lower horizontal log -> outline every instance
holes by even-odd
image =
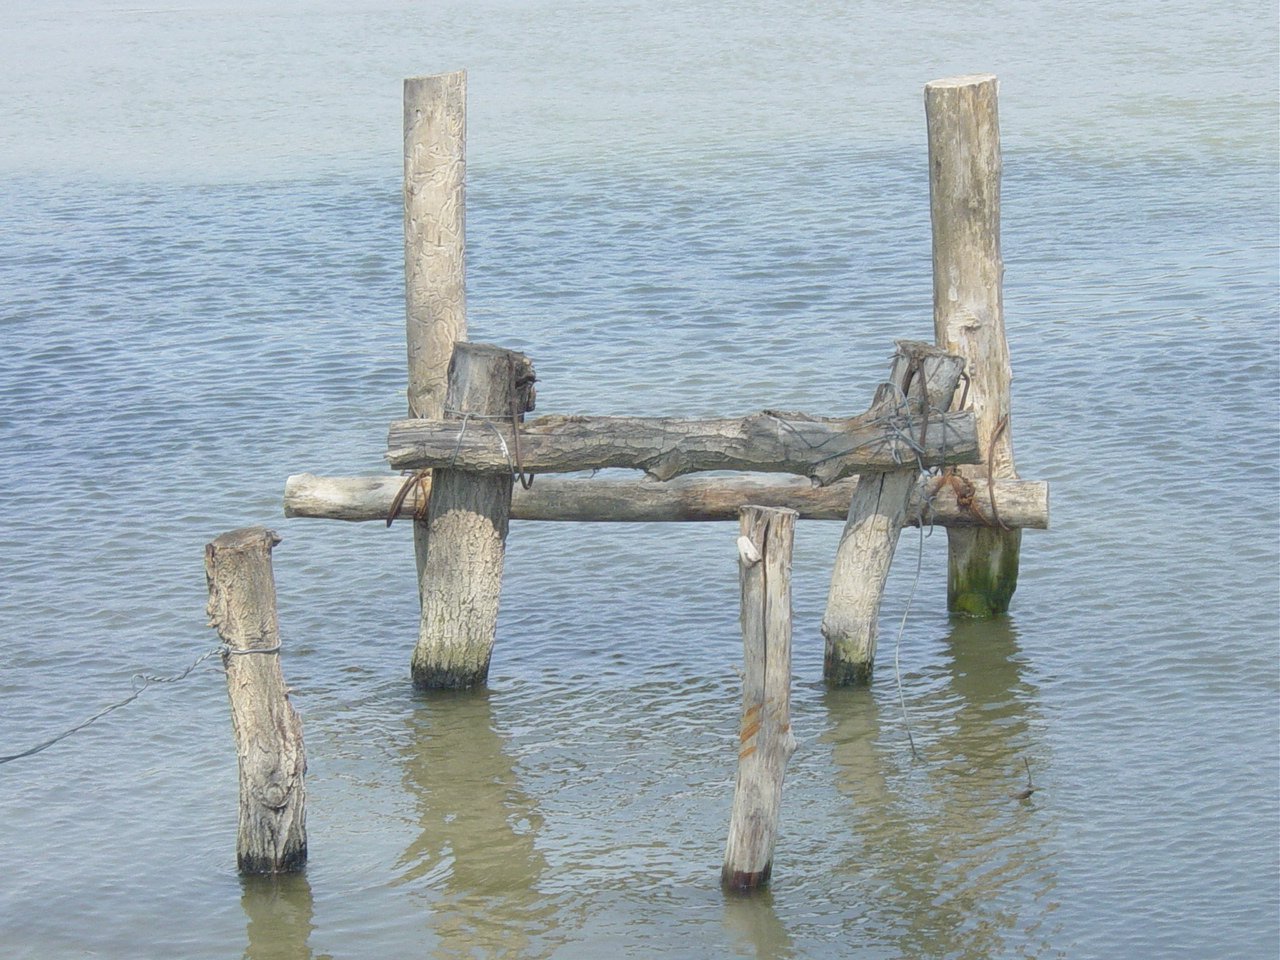
[[[666,482],[540,477],[529,491],[516,486],[512,500],[511,519],[546,521],[618,522],[737,521],[741,507],[750,504],[796,509],[802,519],[845,520],[858,478],[853,476],[825,487],[816,487],[804,478],[739,476],[682,478]],[[355,521],[384,521],[406,479],[402,476],[322,477],[307,473],[288,477],[284,499],[284,516]],[[968,507],[970,491],[963,484],[931,478],[917,483],[907,520],[916,524],[924,498],[933,496],[933,524],[945,527],[973,527],[989,525],[993,514],[989,492],[984,482],[971,491],[973,505]],[[999,520],[1011,528],[1046,529],[1049,524],[1049,484],[1030,480],[998,480],[993,484]],[[412,517],[427,493],[415,484],[400,509],[400,517]]]

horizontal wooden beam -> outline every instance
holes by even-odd
[[[853,476],[821,488],[802,478],[741,475],[730,477],[685,477],[663,483],[648,480],[542,477],[528,490],[514,487],[511,519],[545,521],[610,522],[738,521],[740,507],[749,504],[796,509],[802,519],[845,520],[859,478]],[[287,478],[283,507],[285,516],[357,521],[384,521],[406,478],[394,475],[329,477],[301,474]],[[966,506],[968,492],[964,487],[927,477],[915,486],[907,521],[916,523],[925,499],[932,497],[932,523],[946,527],[980,526],[992,520],[991,500],[985,483],[972,490],[972,508]],[[993,484],[999,520],[1010,527],[1046,529],[1049,523],[1049,489],[1046,483],[1027,480],[998,480]],[[411,517],[425,500],[426,491],[415,484],[400,509],[400,516]]]
[[[979,462],[974,416],[971,412],[891,417],[869,413],[847,419],[815,418],[800,414],[764,411],[739,419],[690,420],[669,418],[547,416],[524,422],[515,438],[510,422],[490,420],[399,420],[390,426],[387,460],[394,469],[447,468],[480,473],[513,472],[517,466],[535,474],[574,472],[619,467],[641,469],[657,481],[693,472],[725,470],[790,473],[810,477],[824,486],[853,473],[889,470],[912,462],[927,466]]]

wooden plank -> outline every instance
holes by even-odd
[[[765,411],[744,418],[692,420],[666,418],[551,416],[530,420],[521,427],[519,440],[524,468],[537,473],[563,473],[618,467],[639,468],[655,479],[665,480],[690,472],[720,470],[795,473],[826,485],[853,473],[885,470],[916,462],[925,466],[976,462],[978,453],[972,413],[957,413],[923,419],[887,418],[870,413],[846,419],[808,417],[800,414]],[[405,420],[391,424],[387,458],[394,469],[448,466],[474,472],[510,473],[516,440],[509,425],[433,420]]]
[[[860,481],[855,475],[823,487],[800,477],[739,475],[726,477],[685,476],[665,482],[637,479],[540,477],[531,489],[514,488],[510,518],[514,520],[574,522],[738,522],[741,507],[750,504],[796,509],[801,519],[846,522],[853,493]],[[406,478],[396,475],[326,477],[303,473],[290,476],[285,483],[284,516],[357,522],[384,521]],[[923,512],[925,525],[978,526],[989,524],[992,513],[987,485],[971,489],[938,478],[919,478],[912,490],[906,521],[917,526]],[[999,516],[1012,527],[1046,529],[1049,522],[1049,484],[1028,480],[1000,480],[993,484]],[[412,517],[419,507],[427,509],[416,486],[401,505],[400,516]]]
[[[266,528],[256,527],[227,532],[205,546],[205,563],[209,594],[207,616],[226,647],[223,658],[238,758],[240,791],[237,860],[241,873],[270,874],[302,870],[307,858],[305,815],[305,755],[300,718],[290,703],[279,661],[280,636],[270,552],[280,538]]]
[[[722,875],[723,886],[734,891],[749,891],[766,885],[771,877],[773,855],[778,832],[782,790],[786,766],[797,746],[791,727],[789,708],[791,672],[791,606],[790,571],[796,512],[750,505],[742,509],[739,543],[741,593],[741,621],[744,649],[743,700],[739,731],[738,770]]]
[[[428,549],[424,566],[420,632],[411,667],[414,685],[420,689],[467,689],[485,683],[494,644],[513,480],[510,472],[484,474],[444,468],[435,471],[430,492]],[[458,343],[451,363],[446,412],[484,417],[519,415],[532,401],[523,387],[532,382],[532,367],[523,355],[484,344]]]
[[[968,402],[975,412],[982,465],[963,468],[958,472],[979,487],[989,478],[1015,478],[1010,411],[1011,364],[1004,323],[1002,293],[1003,264],[1000,245],[1000,200],[1001,160],[996,78],[988,74],[938,80],[925,85],[930,168],[935,336],[938,346],[967,358],[970,379]],[[948,608],[953,613],[987,617],[1006,613],[1017,582],[1021,532],[999,527],[949,531]]]

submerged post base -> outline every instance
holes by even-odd
[[[429,663],[420,663],[415,660],[411,667],[412,685],[419,690],[468,690],[484,686],[489,672],[489,661],[476,668],[452,667]]]
[[[989,618],[1006,614],[1017,584],[1021,538],[1021,529],[1006,530],[995,527],[963,530],[949,529],[948,590],[948,610],[949,614],[979,618]]]
[[[758,890],[768,885],[771,875],[772,865],[770,861],[763,869],[755,871],[736,870],[732,869],[726,864],[722,871],[721,881],[723,889],[730,892],[743,893]]]
[[[843,650],[834,647],[829,649],[824,659],[824,679],[828,686],[865,686],[871,683],[873,675],[874,659],[865,655],[865,651]]]

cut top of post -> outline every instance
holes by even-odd
[[[961,87],[974,86],[991,82],[997,82],[997,75],[986,73],[981,74],[973,74],[937,79],[926,84],[926,89],[956,88]]]

